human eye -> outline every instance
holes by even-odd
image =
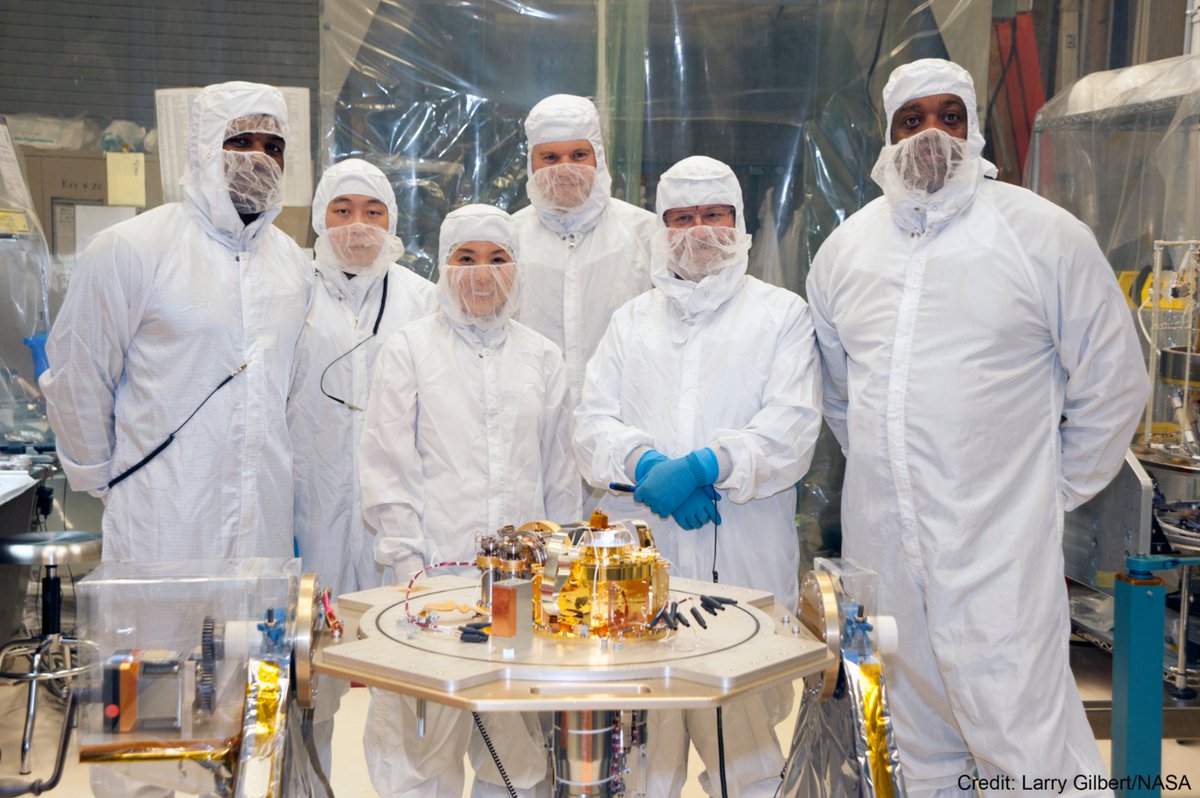
[[[703,223],[710,224],[718,223],[725,220],[727,213],[723,210],[706,211],[702,216]]]
[[[248,138],[244,136],[235,136],[225,140],[224,145],[239,149],[244,149],[250,147],[250,142]]]

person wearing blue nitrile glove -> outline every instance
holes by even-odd
[[[673,520],[682,528],[686,530],[696,530],[709,523],[718,525],[722,522],[716,503],[721,497],[711,485],[706,485],[691,494],[672,514]]]
[[[638,458],[635,469],[635,482],[640,483],[654,466],[670,459],[665,455],[653,449],[648,449]]]
[[[670,515],[681,528],[690,530],[698,529],[708,523],[720,524],[720,515],[716,508],[715,502],[720,500],[720,496],[710,483],[693,491]],[[640,484],[653,467],[671,459],[656,450],[648,449],[637,459],[635,470],[635,480]],[[713,460],[715,464],[715,454]]]
[[[575,460],[588,484],[637,483],[633,494],[613,492],[600,503],[611,519],[657,514],[651,525],[657,549],[671,562],[671,579],[712,580],[770,591],[783,604],[794,608],[798,593],[799,545],[795,528],[796,484],[808,469],[820,424],[820,371],[809,308],[799,296],[746,275],[750,243],[738,179],[727,165],[706,157],[689,157],[667,170],[659,180],[656,202],[658,228],[650,244],[652,289],[618,309],[587,368],[581,401],[576,413]],[[722,707],[726,766],[730,796],[772,795],[778,786],[783,757],[772,728],[791,706],[790,686],[730,702]],[[714,784],[719,747],[713,710],[660,711],[650,712],[648,795],[677,795],[686,778],[688,742],[695,744],[708,772],[707,783]]]
[[[648,469],[645,478],[639,481],[633,497],[635,501],[645,505],[662,518],[666,518],[676,511],[694,492],[706,485],[711,485],[718,477],[718,465],[716,456],[711,448],[695,450],[684,457],[659,462]]]

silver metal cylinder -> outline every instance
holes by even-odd
[[[491,609],[491,604],[492,586],[497,579],[498,570],[494,568],[488,568],[486,569],[481,569],[481,581],[480,606],[486,609]]]
[[[552,751],[555,773],[555,798],[607,798],[613,794],[613,784],[617,776],[615,755],[619,747],[619,740],[615,739],[618,712],[597,710],[556,711],[552,741]]]

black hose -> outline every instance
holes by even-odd
[[[317,751],[312,731],[314,708],[301,710],[301,735],[312,769],[328,798],[334,798],[334,792],[326,774],[325,773]]]
[[[719,763],[719,772],[722,798],[728,798],[727,788],[725,760],[725,750],[723,734],[722,708],[718,706],[716,710]]]
[[[498,771],[511,798],[518,798],[513,786],[501,762],[497,752],[483,724],[481,717],[478,712],[472,712],[472,717],[484,743]]]

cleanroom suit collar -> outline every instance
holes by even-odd
[[[282,96],[275,88],[266,85],[244,82],[228,82],[205,87],[195,99],[191,107],[188,163],[183,179],[183,201],[199,224],[216,240],[235,250],[246,249],[281,212],[281,206],[270,208],[248,225],[244,224],[234,207],[224,180],[223,146],[228,122],[252,114],[270,114],[278,119],[286,131],[287,124],[287,108]]]
[[[535,207],[542,222],[549,229],[561,235],[585,233],[595,227],[606,210],[611,193],[611,177],[608,170],[598,113],[593,103],[584,97],[561,94],[545,98],[532,108],[524,124],[529,148],[527,159],[527,176],[533,175],[532,152],[534,145],[548,142],[586,139],[592,145],[596,160],[595,178],[588,199],[581,208],[570,212]]]
[[[348,297],[351,305],[356,311],[361,309],[374,288],[382,279],[386,272],[378,274],[361,274],[352,279],[337,266],[324,262],[318,258],[314,261],[317,274],[328,286],[331,294],[341,297]]]
[[[741,287],[748,268],[748,257],[743,256],[717,273],[705,277],[699,283],[682,279],[670,272],[662,262],[652,262],[651,281],[670,301],[670,306],[684,322],[706,315],[714,311],[736,294]]]

